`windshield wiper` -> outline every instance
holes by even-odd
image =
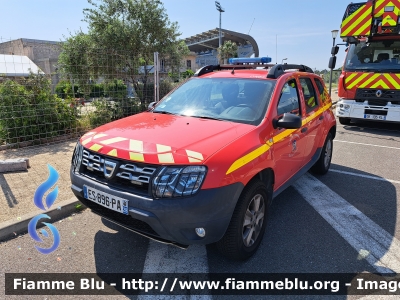
[[[208,116],[199,116],[198,116],[195,115],[190,117],[194,117],[203,119],[218,120],[223,121],[227,121],[224,119],[219,118]]]
[[[171,115],[175,115],[177,114],[167,111],[153,111],[153,113],[167,114]]]

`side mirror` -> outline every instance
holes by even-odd
[[[339,51],[339,46],[334,46],[333,48],[332,46],[331,53],[332,55],[336,55]]]
[[[334,69],[336,64],[336,56],[334,56],[330,57],[328,68],[329,67],[330,69]]]
[[[295,129],[301,128],[302,124],[301,116],[300,118],[299,116],[289,113],[284,113],[283,117],[281,119],[273,121],[273,126],[276,130],[276,128]]]
[[[152,108],[153,110],[153,108],[157,102],[151,102],[148,106],[148,110],[149,112]]]

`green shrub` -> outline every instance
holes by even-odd
[[[0,139],[1,143],[13,143],[51,137],[71,132],[72,129],[76,127],[77,120],[71,107],[56,95],[51,93],[51,89],[50,80],[41,75],[37,75],[31,74],[29,78],[25,80],[20,84],[11,80],[7,80],[0,85]]]

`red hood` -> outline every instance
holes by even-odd
[[[238,137],[251,130],[255,126],[224,121],[211,120],[180,116],[151,113],[142,113],[130,117],[115,121],[99,127],[87,133],[81,137],[81,142],[85,147],[97,152],[118,158],[157,164],[161,163],[170,164],[176,163],[180,164],[201,163],[218,150]]]

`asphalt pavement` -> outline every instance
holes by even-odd
[[[244,262],[231,262],[218,253],[214,245],[190,247],[184,250],[154,242],[119,227],[86,210],[78,212],[55,223],[61,237],[60,247],[52,254],[44,255],[34,249],[35,244],[28,234],[17,235],[13,238],[0,244],[0,300],[4,295],[4,275],[11,272],[64,273],[153,273],[297,273],[356,273],[369,272],[374,273],[384,270],[388,272],[400,272],[400,224],[398,220],[400,216],[400,173],[399,169],[400,143],[400,125],[361,122],[349,127],[338,124],[331,169],[325,176],[316,176],[308,173],[292,186],[275,198],[268,214],[267,227],[263,241],[255,256]],[[28,299],[90,299],[94,296],[32,296]],[[364,296],[330,296],[329,299],[356,299]],[[293,296],[283,297],[266,296],[262,299],[278,298],[293,299]],[[110,296],[95,296],[96,299],[110,299]],[[119,295],[112,299],[126,299],[130,297]],[[380,299],[376,294],[364,299]],[[7,296],[7,299],[23,299],[17,296]],[[231,296],[213,298],[233,299]],[[312,185],[312,192],[306,189]],[[326,298],[317,295],[315,299]],[[298,298],[310,299],[310,296]]]

